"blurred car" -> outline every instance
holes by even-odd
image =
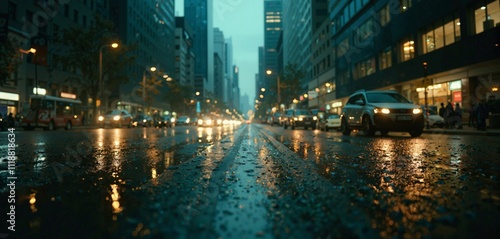
[[[107,111],[105,115],[101,116],[98,117],[100,127],[111,126],[117,127],[120,128],[124,126],[126,126],[130,128],[132,125],[132,115],[128,112],[129,111],[116,109],[114,110]]]
[[[284,129],[291,127],[291,129],[295,129],[297,127],[304,127],[304,129],[308,129],[310,126],[313,130],[316,129],[317,121],[317,116],[312,115],[308,110],[302,109],[289,109],[285,111],[283,123]]]
[[[281,126],[282,122],[281,121],[281,113],[277,112],[272,115],[271,124],[270,122],[271,126],[272,126],[276,125]]]
[[[389,131],[404,132],[408,132],[413,137],[418,137],[423,133],[424,125],[424,120],[423,111],[421,107],[412,103],[396,91],[390,90],[383,91],[381,90],[371,91],[359,90],[352,94],[342,110],[341,119],[341,130],[344,135],[349,135],[353,129],[359,129],[366,136],[373,136],[377,130],[383,135],[387,135]]]
[[[172,121],[173,121],[171,117],[169,116],[160,116],[155,119],[154,126],[157,127],[161,128],[162,127],[172,127],[173,125]]]
[[[196,126],[198,122],[198,117],[193,117],[190,121],[190,125]]]
[[[424,106],[422,106],[422,110],[423,108],[426,124],[427,125],[428,123],[429,127],[437,127],[441,128],[444,127],[445,123],[445,121],[443,117],[439,116],[435,110],[431,108],[427,111],[426,111]]]
[[[150,127],[154,125],[153,118],[147,115],[141,114],[139,114],[134,117],[132,121],[132,126],[137,127],[137,126]]]
[[[341,123],[340,116],[337,114],[326,114],[319,120],[318,121],[318,128],[321,130],[327,131],[330,129],[335,129],[339,130],[341,125]]]
[[[191,121],[189,120],[191,120],[189,116],[179,116],[176,121],[176,125],[189,125]]]
[[[202,117],[204,118],[199,118],[197,122],[198,122],[198,126],[201,127],[210,127],[215,125],[215,123],[213,119],[209,117]]]

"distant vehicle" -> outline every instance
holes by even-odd
[[[117,127],[120,128],[124,126],[131,127],[132,127],[132,115],[128,112],[129,111],[116,109],[114,110],[107,111],[105,115],[101,116],[98,117],[100,127],[111,126]]]
[[[389,131],[407,132],[413,137],[418,137],[423,133],[424,123],[423,111],[421,107],[413,104],[396,91],[371,91],[359,90],[350,96],[342,111],[341,118],[341,130],[344,135],[349,135],[353,129],[358,129],[362,131],[365,136],[373,136],[377,130],[383,135],[387,135]]]
[[[277,125],[280,126],[282,125],[281,120],[281,113],[277,112],[272,115],[271,124],[270,122],[271,126]]]
[[[137,126],[150,127],[154,125],[153,118],[147,115],[141,114],[139,114],[135,116],[132,121],[132,126],[137,127]]]
[[[26,130],[31,130],[35,128],[42,128],[46,130],[55,130],[56,128],[63,127],[67,130],[69,130],[74,126],[82,126],[82,120],[81,101],[70,99],[44,95],[30,95],[28,112],[24,114],[25,116],[22,120],[22,127]]]
[[[188,116],[179,116],[176,121],[176,125],[189,125],[191,121],[190,117]]]
[[[304,129],[312,128],[313,130],[316,129],[317,121],[317,116],[312,115],[308,110],[302,109],[289,109],[285,111],[283,123],[284,129],[291,127],[291,129],[295,129],[297,127],[304,127]]]
[[[210,127],[215,125],[215,123],[213,119],[209,117],[202,117],[204,118],[199,118],[198,121],[198,126],[201,127]]]
[[[339,130],[341,125],[341,123],[340,116],[337,114],[325,114],[322,118],[318,120],[318,128],[323,131],[329,131],[329,129],[335,129]]]
[[[155,121],[154,126],[157,127],[161,128],[162,127],[172,127],[173,125],[172,121],[173,121],[171,117],[169,116],[159,116]]]

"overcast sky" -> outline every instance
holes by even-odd
[[[255,95],[255,74],[258,73],[258,47],[263,45],[263,0],[213,0],[213,28],[217,27],[223,31],[225,38],[232,38],[233,46],[233,63],[239,67],[239,83],[241,96],[245,94],[250,96],[251,106]],[[183,0],[176,0],[176,16],[183,16]]]

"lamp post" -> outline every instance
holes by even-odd
[[[143,73],[143,77],[142,81],[143,87],[142,91],[143,105],[143,113],[146,114],[146,82],[146,71],[147,73],[148,69],[145,69]],[[156,67],[152,67],[148,70],[150,71],[152,72],[156,71]]]
[[[37,68],[37,62],[36,49],[34,48],[30,48],[29,52],[33,54],[34,56],[35,72],[35,95],[38,95],[38,85]]]
[[[113,44],[109,44],[101,46],[99,50],[99,94],[98,96],[101,102],[100,103],[99,110],[99,114],[101,114],[101,111],[103,103],[103,91],[102,72],[102,62],[103,54],[102,52],[105,47],[109,47],[116,48],[118,47],[118,43],[111,43]]]
[[[427,77],[427,62],[423,62],[422,67],[423,65],[424,83],[424,94],[425,112],[425,116],[423,117],[427,117],[426,123],[427,121],[426,128],[426,129],[430,129],[430,127],[428,117],[429,112],[428,107],[428,87],[429,85]]]

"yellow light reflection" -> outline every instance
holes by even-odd
[[[111,185],[112,190],[111,197],[112,203],[113,213],[120,213],[123,209],[121,206],[119,201],[120,197],[118,190],[118,185],[114,184]]]
[[[31,195],[30,193],[30,198],[29,202],[30,204],[30,208],[33,213],[37,212],[37,209],[35,204],[37,200],[36,199],[36,193],[32,193]]]

